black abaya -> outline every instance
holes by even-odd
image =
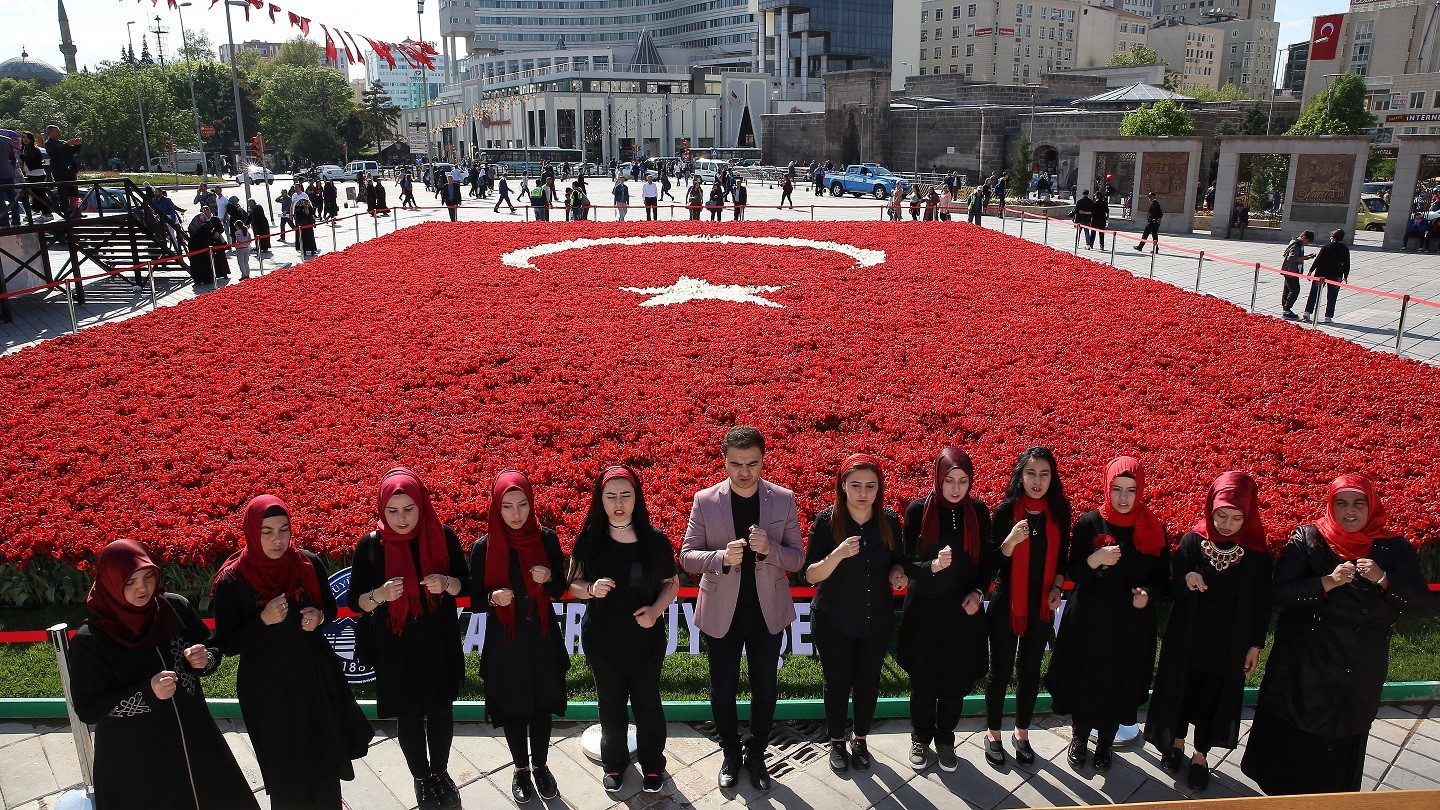
[[[989,541],[992,532],[990,512],[983,502],[972,500],[978,521],[978,542],[981,552],[978,563],[966,552],[962,509],[941,507],[939,543],[925,550],[920,550],[920,532],[926,497],[911,502],[902,525],[906,557],[914,561],[915,569],[904,600],[896,657],[897,662],[909,675],[913,691],[940,698],[964,698],[987,671],[986,641],[987,631],[983,610],[968,616],[961,605],[974,590],[984,592],[994,575],[993,547]],[[941,548],[952,547],[952,564],[936,573],[932,568]]]

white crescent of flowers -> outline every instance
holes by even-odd
[[[535,258],[568,251],[606,245],[644,246],[659,243],[746,244],[781,247],[800,247],[831,251],[851,257],[860,268],[877,266],[885,261],[885,251],[860,248],[849,244],[792,237],[684,234],[657,235],[574,239],[537,245],[507,252],[500,257],[503,264],[519,268],[537,269],[532,262]]]

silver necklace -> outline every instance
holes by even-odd
[[[1245,551],[1243,547],[1236,543],[1228,550],[1221,551],[1211,540],[1202,540],[1201,545],[1202,553],[1217,572],[1223,571],[1236,564],[1243,558]]]

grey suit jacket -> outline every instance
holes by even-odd
[[[726,545],[736,538],[732,513],[730,483],[728,479],[695,494],[680,554],[681,567],[687,572],[701,575],[694,623],[706,636],[721,637],[728,633],[738,601],[741,573],[739,566],[724,566],[723,561]],[[804,565],[804,549],[793,492],[762,479],[760,486],[760,525],[771,539],[771,553],[756,561],[755,582],[763,614],[770,633],[779,633],[797,617],[789,590],[788,576]]]

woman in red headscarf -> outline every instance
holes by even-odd
[[[469,580],[469,570],[457,536],[439,520],[427,488],[413,471],[399,466],[385,473],[379,488],[376,528],[359,541],[352,565],[347,600],[351,608],[371,615],[372,638],[363,654],[372,660],[376,675],[377,715],[397,718],[399,745],[411,772],[420,810],[459,807],[459,793],[447,770],[453,735],[453,704],[458,696],[464,668],[456,598]]]
[[[1260,514],[1256,482],[1248,473],[1234,471],[1221,474],[1210,486],[1201,520],[1181,539],[1174,559],[1169,587],[1174,603],[1165,628],[1153,694],[1147,711],[1145,738],[1161,752],[1161,768],[1170,773],[1178,773],[1184,765],[1184,740],[1189,726],[1194,724],[1194,751],[1187,778],[1189,789],[1199,792],[1208,788],[1210,772],[1206,756],[1213,746],[1234,749],[1238,743],[1245,676],[1254,671],[1268,632],[1272,604],[1270,595],[1272,563]]]
[[[1369,729],[1378,711],[1394,625],[1402,613],[1429,614],[1430,596],[1412,545],[1387,525],[1387,512],[1373,484],[1364,475],[1348,474],[1331,481],[1321,516],[1315,523],[1299,527],[1279,554],[1273,586],[1275,603],[1281,608],[1241,769],[1269,795],[1356,791],[1361,788]]]
[[[292,546],[290,509],[273,494],[252,498],[243,509],[243,545],[222,564],[213,585],[217,643],[224,654],[240,656],[237,685],[240,708],[273,809],[338,810],[342,807],[341,781],[355,778],[351,760],[365,756],[373,733],[341,671],[339,661],[320,629],[336,617],[337,607],[318,556]]]
[[[1169,558],[1165,528],[1144,502],[1145,476],[1140,460],[1122,455],[1107,464],[1101,507],[1081,516],[1073,529],[1067,570],[1074,587],[1062,617],[1046,678],[1054,714],[1072,715],[1072,739],[1067,758],[1074,768],[1085,765],[1091,731],[1097,736],[1093,767],[1106,772],[1112,764],[1111,748],[1119,726],[1135,724],[1138,708],[1148,700],[1155,658],[1158,600],[1166,594],[1169,578]]]
[[[805,579],[818,587],[811,603],[811,634],[821,660],[825,710],[830,742],[829,764],[833,771],[865,770],[872,766],[866,740],[873,722],[882,666],[889,647],[894,623],[894,591],[904,589],[908,583],[900,523],[896,515],[884,507],[884,478],[878,459],[858,453],[845,459],[836,478],[834,505],[816,516],[805,556]],[[847,752],[844,731],[853,694],[854,732]]]
[[[93,783],[96,806],[108,810],[140,808],[163,810],[259,810],[254,795],[207,707],[198,676],[211,674],[222,660],[219,649],[211,645],[210,632],[184,597],[164,592],[157,567],[139,542],[117,539],[102,551],[94,564],[95,579],[86,601],[92,615],[71,640],[69,667],[74,708],[81,721],[95,726]]]
[[[906,510],[903,529],[905,555],[915,563],[900,622],[896,661],[909,673],[911,685],[910,714],[912,727],[909,763],[917,771],[929,765],[929,744],[935,742],[939,768],[948,772],[959,767],[954,745],[964,697],[969,694],[987,669],[983,599],[993,575],[990,511],[986,505],[972,495],[974,470],[970,457],[958,448],[945,448],[936,461],[932,492],[912,502]]]
[[[993,596],[986,614],[989,631],[990,661],[985,694],[988,734],[985,742],[987,763],[996,768],[1005,765],[1006,755],[1001,740],[1001,728],[1008,689],[1013,676],[1017,679],[1015,729],[1011,739],[1017,762],[1028,767],[1035,763],[1035,754],[1027,738],[1039,689],[1044,650],[1052,637],[1054,613],[1060,606],[1070,541],[1071,507],[1063,491],[1054,455],[1048,447],[1039,446],[1026,449],[1015,462],[1004,497],[992,516],[992,544],[996,553],[996,571]]]
[[[587,604],[581,627],[585,653],[595,678],[601,728],[601,760],[606,791],[620,791],[629,765],[627,702],[633,708],[643,791],[656,793],[662,789],[666,763],[663,751],[667,735],[660,691],[660,675],[667,642],[665,615],[679,590],[673,548],[665,535],[652,526],[637,473],[627,466],[612,466],[598,476],[586,519],[572,550],[570,593]]]
[[[481,661],[481,675],[485,685],[487,718],[505,733],[515,769],[512,781],[512,796],[518,804],[532,800],[537,790],[546,801],[558,796],[558,785],[546,762],[553,716],[564,716],[567,707],[566,676],[571,662],[551,603],[562,596],[566,587],[564,572],[565,560],[555,531],[539,526],[531,483],[523,473],[505,469],[495,477],[489,506],[488,531],[472,547],[470,591],[473,610],[486,610],[486,629]]]

